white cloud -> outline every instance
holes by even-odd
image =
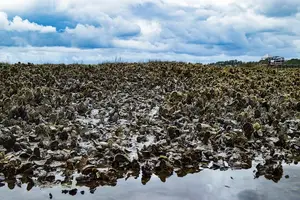
[[[9,21],[8,21],[6,13],[2,12],[0,12],[0,30],[3,29],[4,29],[9,26]]]
[[[119,37],[133,37],[139,35],[141,30],[139,26],[135,23],[126,20],[121,17],[111,18],[106,15],[105,20],[101,19],[102,23],[97,27],[93,25],[83,24],[77,24],[75,28],[71,28],[67,27],[65,30],[65,34],[69,39],[73,41],[73,46],[78,46],[76,45],[82,41],[87,40],[93,43],[92,46],[104,46],[106,47],[112,45],[113,40]]]
[[[67,27],[65,31],[65,37],[72,41],[72,46],[77,47],[75,46],[79,46],[83,43],[88,43],[86,42],[92,43],[93,46],[109,46],[111,42],[112,38],[112,36],[108,34],[105,33],[105,29],[104,29],[100,27],[96,27],[92,25],[87,25],[79,24],[73,29]]]
[[[23,20],[21,17],[17,16],[13,18],[12,22],[10,22],[8,28],[7,26],[7,30],[14,31],[21,31],[19,32],[26,31],[38,31],[42,33],[45,33],[56,32],[56,28],[51,26],[45,26],[39,25],[35,23],[30,22],[27,20]]]
[[[158,38],[160,35],[162,31],[162,29],[161,24],[157,21],[151,20],[153,21],[145,20],[135,20],[135,23],[139,26],[141,30],[141,34],[139,38],[139,39],[143,40],[152,41]]]
[[[0,3],[0,11],[16,11],[21,12],[26,10],[31,9],[41,1],[37,0],[5,0],[1,0]]]
[[[265,14],[269,16],[288,16],[293,15],[300,11],[300,1],[298,0],[269,0],[265,1],[257,0],[251,0],[253,1],[249,1],[250,6],[255,8],[255,10],[263,14]]]
[[[166,51],[170,50],[170,46],[168,44],[160,43],[152,43],[148,41],[130,40],[122,40],[117,39],[113,40],[113,42],[114,46],[117,47],[126,49],[130,48],[132,49],[143,50],[151,52],[157,52]]]
[[[104,34],[108,34],[112,36],[124,35],[138,33],[140,32],[140,27],[136,24],[130,21],[126,20],[121,17],[111,18],[108,16],[104,16],[99,22],[99,26],[97,27],[93,25],[85,24],[77,24],[77,25],[74,29],[67,27],[65,31],[65,32],[77,35],[79,37],[85,38],[85,37],[89,38],[94,37],[97,35],[100,36]]]
[[[112,62],[116,60],[120,60],[126,62],[131,62],[136,61],[143,62],[151,60],[162,60],[190,62],[196,62],[207,63],[214,62],[219,60],[236,59],[247,61],[254,60],[259,60],[261,57],[253,56],[229,56],[222,54],[211,56],[195,56],[187,54],[182,53],[180,54],[172,52],[146,52],[137,50],[119,49],[112,48],[110,49],[80,49],[76,48],[54,47],[8,47],[2,48],[0,46],[0,61],[3,62],[14,63],[19,62],[28,63],[26,62],[41,63],[76,63],[95,64],[105,62]]]
[[[102,35],[103,30],[102,28],[98,28],[92,25],[87,25],[77,24],[77,26],[73,29],[67,27],[65,31],[66,33],[75,35],[76,37],[83,38],[93,38],[97,36]]]
[[[229,58],[233,56],[240,56],[240,58],[252,58],[259,57],[267,53],[288,56],[297,56],[299,52],[298,46],[300,35],[300,0],[268,0],[264,1],[258,0],[243,1],[239,0],[153,0],[149,1],[135,0],[89,0],[30,0],[26,1],[16,0],[0,1],[0,25],[0,30],[19,32],[21,34],[10,36],[14,44],[22,46],[32,45],[32,42],[28,41],[22,37],[23,32],[34,31],[38,40],[39,33],[56,33],[55,23],[49,20],[43,24],[48,24],[52,22],[54,26],[44,26],[40,19],[38,24],[31,18],[24,17],[22,13],[27,13],[27,16],[43,13],[47,15],[63,16],[72,23],[66,23],[60,32],[55,35],[59,42],[52,42],[51,46],[62,45],[83,48],[95,48],[106,47],[105,51],[97,50],[98,54],[106,54],[109,49],[113,49],[114,54],[118,52],[131,58],[135,55],[138,60],[141,55],[152,57],[157,56],[164,58],[172,57],[185,59],[189,58],[193,60],[206,60],[218,58]],[[79,52],[90,58],[98,58],[99,55],[91,50],[91,56],[83,51]],[[80,54],[74,53],[73,58],[87,60],[94,60],[82,58]],[[9,21],[5,12],[16,17]],[[65,52],[54,48],[62,54],[72,60]],[[39,44],[44,42],[46,38],[42,38]],[[159,55],[164,52],[167,56]],[[74,52],[71,48],[67,50]],[[126,54],[125,50],[131,53]],[[31,55],[30,51],[26,52]]]
[[[29,31],[37,31],[41,33],[45,33],[56,32],[56,28],[51,26],[45,26],[39,25],[35,23],[30,22],[27,20],[26,19],[24,20],[20,17],[19,16],[15,16],[12,21],[9,21],[7,17],[7,14],[3,12],[0,12],[0,30],[11,31],[16,31],[20,32]]]

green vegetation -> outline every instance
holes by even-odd
[[[251,67],[259,65],[268,65],[268,60],[266,59],[255,62],[245,62],[236,60],[220,61],[214,63],[210,63],[209,65],[214,66],[229,67],[227,66],[234,67]],[[286,60],[283,65],[283,67],[296,67],[296,68],[300,67],[300,59],[289,59],[291,60]]]
[[[286,63],[288,65],[296,65],[300,66],[300,59],[289,59],[291,60],[287,60]]]

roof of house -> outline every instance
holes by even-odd
[[[267,54],[261,58],[263,59],[261,60],[275,60],[279,61],[280,59],[280,61],[284,60],[284,57],[278,56],[272,56],[268,54]]]

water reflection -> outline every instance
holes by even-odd
[[[256,190],[245,190],[241,191],[240,193],[238,193],[237,197],[238,195],[238,199],[245,200],[263,200],[268,198],[263,194],[259,194]]]
[[[0,200],[38,200],[47,199],[60,200],[79,199],[83,200],[98,199],[123,199],[127,200],[144,199],[168,200],[169,199],[204,200],[208,199],[227,200],[280,200],[284,199],[293,200],[299,200],[300,192],[300,168],[296,166],[291,166],[285,165],[283,177],[278,183],[268,180],[263,177],[256,177],[256,173],[254,169],[244,170],[229,170],[225,171],[215,170],[190,171],[191,175],[186,171],[178,171],[175,175],[162,179],[155,175],[151,176],[151,180],[145,185],[140,183],[145,183],[142,177],[127,178],[119,180],[116,187],[107,186],[103,186],[95,188],[90,188],[74,184],[68,188],[61,186],[57,186],[50,188],[41,188],[33,185],[29,179],[26,184],[22,184],[20,180],[13,181],[1,184],[0,193]],[[30,188],[30,192],[26,191]]]

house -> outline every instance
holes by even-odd
[[[271,66],[282,66],[285,60],[284,61],[284,57],[276,56],[271,57],[268,61],[268,65]]]
[[[278,56],[273,56],[267,55],[263,57],[262,60],[267,61],[268,66],[281,66],[283,65],[285,60],[284,57]]]

